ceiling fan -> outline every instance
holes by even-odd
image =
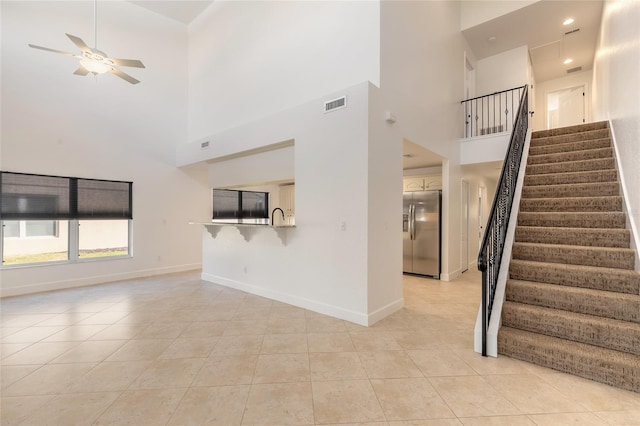
[[[45,47],[29,44],[29,47],[73,57],[80,60],[79,68],[73,73],[76,75],[84,76],[90,73],[96,75],[110,72],[132,84],[137,84],[139,81],[116,67],[128,67],[145,68],[144,64],[139,60],[131,59],[121,59],[111,58],[105,53],[97,49],[97,0],[94,0],[94,48],[89,47],[81,38],[67,33],[66,36],[82,51],[78,54],[75,54]]]

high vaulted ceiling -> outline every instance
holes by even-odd
[[[518,10],[464,30],[463,34],[477,58],[481,59],[524,45],[528,45],[535,78],[538,83],[567,75],[567,70],[578,67],[585,71],[592,68],[603,3],[602,0],[541,0]],[[212,4],[214,0],[138,0],[130,2],[177,21],[188,24]],[[441,160],[438,156],[406,141],[403,151],[410,156],[403,158],[405,169],[439,165]],[[571,25],[563,26],[562,21],[571,16],[575,21]],[[562,62],[570,56],[574,61],[568,65]]]
[[[601,0],[591,0],[585,1],[575,0],[567,1],[543,0],[481,24],[464,30],[463,34],[477,58],[482,59],[524,45],[528,45],[536,83],[566,76],[569,69],[580,67],[584,70],[592,69],[603,4]],[[568,18],[573,18],[574,22],[569,25],[563,25],[563,21]],[[574,60],[568,64],[562,63],[569,58]]]

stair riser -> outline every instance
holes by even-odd
[[[616,167],[614,158],[605,158],[603,159],[598,159],[572,162],[554,163],[545,164],[527,165],[526,168],[526,175],[528,176],[542,174],[547,174],[573,172],[601,170],[608,170],[613,169]]]
[[[605,158],[610,158],[613,156],[613,152],[612,148],[602,148],[598,149],[578,151],[553,154],[533,155],[529,155],[527,162],[527,165],[545,164],[563,162],[580,161]]]
[[[524,182],[524,186],[552,185],[567,184],[589,183],[602,182],[614,182],[618,180],[617,172],[614,170],[605,170],[603,171],[573,172],[574,173],[558,173],[542,175],[537,175],[525,176]]]
[[[637,274],[632,271],[617,269],[595,268],[587,268],[574,265],[546,264],[512,261],[509,268],[509,277],[512,279],[545,283],[567,286],[624,293],[636,295],[640,294],[640,279]]]
[[[620,191],[618,182],[606,182],[604,183],[589,183],[566,185],[536,186],[524,186],[522,190],[522,198],[551,198],[574,197],[589,197],[612,196],[618,196]]]
[[[502,331],[498,337],[498,352],[504,355],[592,380],[612,386],[640,393],[640,362],[635,359],[614,359],[610,357],[603,357],[596,351],[589,350],[589,346],[576,344],[578,350],[570,351],[553,344],[541,344],[537,341],[530,339],[522,339]]]
[[[602,213],[592,213],[570,212],[561,213],[553,212],[522,212],[518,214],[517,225],[520,226],[559,227],[586,228],[625,229],[626,219],[623,213],[616,212]]]
[[[543,262],[569,264],[633,270],[635,265],[635,254],[632,250],[599,248],[595,247],[567,246],[556,246],[540,244],[518,243],[514,243],[512,251],[512,255],[513,259],[526,260]]]
[[[609,129],[601,129],[599,130],[595,130],[554,136],[544,137],[532,137],[531,146],[538,146],[570,143],[588,140],[610,138]]]
[[[535,146],[531,147],[530,146],[529,155],[537,155],[558,153],[565,152],[578,151],[591,149],[606,148],[611,146],[611,141],[608,137],[603,139],[597,139],[564,144]]]
[[[520,212],[622,212],[623,203],[622,202],[622,197],[617,196],[611,197],[585,197],[563,198],[542,198],[538,199],[526,198],[521,200],[520,207]]]
[[[512,303],[504,303],[502,313],[502,325],[527,331],[620,351],[640,356],[640,325],[627,322],[607,320],[595,317],[582,316],[579,320],[575,318],[577,314],[572,314],[561,311],[557,311],[523,305],[516,305]]]
[[[584,314],[624,321],[640,323],[640,296],[635,296],[621,294],[545,284],[522,282],[510,280],[507,284],[506,291],[506,300],[519,303]]]
[[[608,122],[606,121],[597,122],[584,124],[582,124],[552,129],[536,131],[532,133],[532,138],[536,139],[567,134],[597,130],[608,129]]]
[[[551,227],[521,226],[517,226],[515,233],[515,241],[519,242],[549,244],[560,244],[601,247],[630,248],[630,234],[628,230],[606,229],[585,229],[564,227],[556,228]]]

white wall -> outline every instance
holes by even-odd
[[[339,93],[347,93],[348,108],[324,114],[322,98],[213,136],[215,152],[227,152],[235,147],[241,151],[274,144],[293,136],[295,146],[296,229],[287,230],[286,246],[267,228],[257,229],[247,242],[234,227],[224,228],[214,239],[207,231],[203,231],[203,279],[230,286],[366,325],[402,306],[401,273],[401,227],[394,220],[401,208],[401,144],[400,140],[390,148],[373,145],[369,132],[369,101],[371,85],[364,83],[325,96],[329,99]],[[227,181],[242,181],[244,177],[241,168],[227,168]],[[388,167],[389,150],[397,154],[392,157],[398,167]],[[394,206],[393,197],[398,198],[397,207],[374,209],[384,203]],[[222,163],[211,163],[212,170]]]
[[[532,4],[537,2],[538,0],[475,0],[462,0],[462,6],[460,24],[460,28],[462,31],[472,27],[478,25]]]
[[[477,61],[476,66],[476,92],[477,96],[481,96],[504,90],[522,86],[530,82],[529,69],[528,49],[526,45],[492,56]]]
[[[564,77],[537,83],[535,95],[535,113],[533,117],[533,126],[534,130],[542,130],[547,128],[547,94],[557,91],[583,85],[585,86],[585,94],[586,98],[585,102],[586,114],[585,120],[590,123],[593,119],[591,94],[592,78],[592,70],[587,70],[570,74]]]
[[[295,178],[295,146],[288,146],[283,148],[275,149],[231,159],[216,163],[209,168],[209,183],[212,188],[220,188],[232,186],[240,186],[253,185],[266,182],[290,181]]]
[[[189,28],[189,140],[193,141],[304,103],[324,95],[368,80],[379,85],[379,42],[380,38],[379,1],[305,2],[255,1],[239,2],[214,2]]]
[[[116,57],[139,58],[146,64],[147,69],[125,69],[142,82],[134,86],[112,75],[79,77],[72,74],[78,66],[75,59],[29,48],[28,43],[75,52],[75,47],[64,33],[74,34],[93,44],[93,1],[56,2],[19,2],[3,1],[0,5],[2,12],[2,117],[0,169],[9,171],[133,181],[133,258],[74,264],[1,270],[2,294],[6,295],[102,282],[125,278],[199,268],[201,260],[200,230],[187,224],[189,218],[208,213],[208,193],[206,179],[199,181],[185,171],[175,168],[175,145],[187,137],[187,30],[185,26],[145,10],[128,2],[99,2],[98,48]]]
[[[638,233],[640,226],[640,161],[640,103],[637,98],[640,91],[640,10],[640,2],[607,1],[604,6],[598,44],[594,64],[593,91],[595,120],[611,120],[613,133],[615,134],[621,178],[630,216],[631,225],[634,233],[636,248],[640,248],[640,237]],[[636,263],[636,268],[640,268],[640,264]]]
[[[381,86],[384,107],[398,117],[395,125],[401,136],[443,157],[443,213],[442,280],[452,279],[459,273],[460,255],[459,245],[460,237],[460,175],[458,138],[462,136],[463,127],[460,103],[464,96],[464,51],[467,46],[459,29],[460,15],[460,2],[430,1],[423,2],[401,1],[391,1],[381,3]]]

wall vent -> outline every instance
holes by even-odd
[[[571,30],[564,33],[565,37],[567,35],[569,35],[580,31],[580,28],[576,28],[576,29]]]
[[[577,72],[582,70],[582,66],[577,66],[579,67],[575,67],[567,70],[568,75],[570,73]]]
[[[210,142],[208,141],[204,141],[206,142],[201,142],[201,149],[208,149],[209,147]]]
[[[339,98],[333,100],[327,101],[324,104],[324,111],[325,113],[337,110],[337,109],[341,109],[346,107],[346,95]]]

